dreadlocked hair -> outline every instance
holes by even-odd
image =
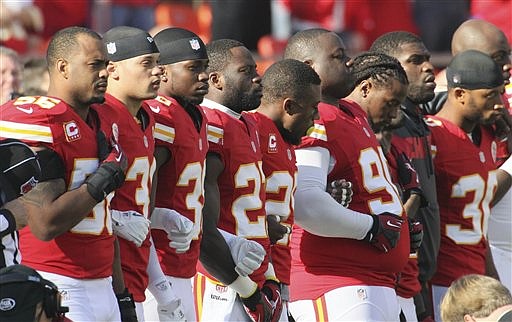
[[[356,86],[363,81],[371,78],[375,83],[384,86],[388,86],[392,78],[407,86],[408,82],[406,73],[398,60],[385,54],[376,52],[365,52],[360,54],[353,59],[352,71],[354,86]]]

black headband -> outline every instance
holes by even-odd
[[[208,56],[206,51],[206,47],[203,41],[194,33],[185,29],[179,28],[169,28],[163,30],[156,34],[154,38],[157,45],[160,50],[161,55],[159,60],[160,64],[165,65],[187,60],[208,59]]]
[[[103,37],[103,42],[105,45],[108,59],[115,62],[143,55],[155,53],[160,53],[155,42],[151,36],[146,32],[138,28],[123,26],[110,29]]]

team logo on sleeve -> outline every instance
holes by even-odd
[[[115,141],[118,142],[119,142],[119,131],[117,123],[113,123],[112,126],[112,135]]]
[[[277,151],[277,139],[275,134],[271,133],[269,134],[268,143],[268,153],[276,153]]]
[[[63,124],[64,130],[66,137],[67,141],[70,142],[75,141],[81,138],[81,135],[78,126],[75,121],[71,121]]]
[[[148,148],[149,145],[148,140],[145,134],[143,137],[143,142],[145,147]]]
[[[485,163],[486,161],[485,155],[483,151],[480,151],[479,154],[479,156],[481,163]]]

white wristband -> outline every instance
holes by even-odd
[[[245,277],[239,276],[234,282],[228,285],[231,288],[237,292],[242,298],[246,298],[252,295],[258,287],[257,284],[248,277]]]

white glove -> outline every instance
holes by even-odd
[[[157,310],[160,321],[180,321],[185,322],[187,321],[185,316],[184,309],[181,303],[181,299],[176,299],[168,304],[164,305],[157,304]]]
[[[194,223],[174,210],[166,208],[155,208],[151,217],[151,228],[157,229],[161,229],[166,231],[170,241],[169,246],[176,249],[176,253],[184,253],[190,248],[190,244],[194,236],[194,230],[193,232]]]
[[[147,236],[149,231],[149,227],[150,221],[138,212],[129,210],[130,211],[125,211],[111,210],[111,213],[113,225],[113,230],[115,234],[129,241],[131,241],[137,245],[137,247],[140,247]]]
[[[233,259],[236,265],[235,270],[239,275],[245,277],[251,274],[260,267],[265,257],[266,253],[265,249],[258,243],[254,241],[248,240],[242,237],[236,236],[219,229],[229,247]]]

